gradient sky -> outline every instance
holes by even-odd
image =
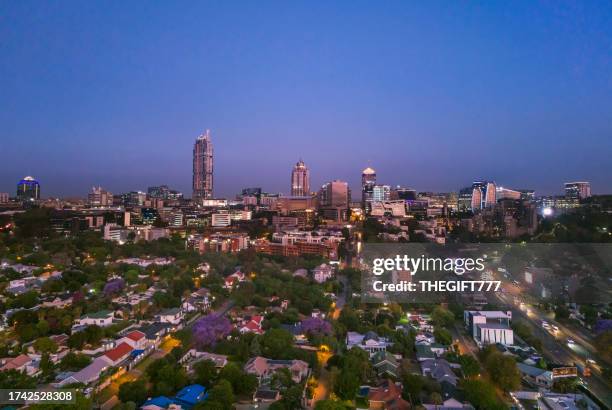
[[[230,197],[246,186],[260,186],[271,192],[288,192],[291,167],[301,156],[310,168],[313,188],[330,179],[347,179],[356,190],[362,168],[369,164],[377,170],[380,182],[434,191],[458,190],[475,179],[491,179],[504,186],[535,189],[542,194],[561,193],[565,180],[591,180],[594,193],[612,192],[612,3],[608,1],[449,1],[445,2],[211,1],[0,1],[0,191],[14,193],[18,179],[31,174],[41,182],[43,195],[85,195],[94,183],[117,193],[164,183],[191,195],[191,152],[194,139],[206,128],[211,129],[215,148],[215,194]]]

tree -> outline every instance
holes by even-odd
[[[434,335],[436,342],[447,346],[452,344],[452,335],[447,329],[438,327],[434,330]]]
[[[0,389],[32,389],[36,387],[37,381],[33,378],[15,369],[12,369],[0,372]]]
[[[232,387],[233,392],[240,395],[249,395],[253,393],[257,386],[257,380],[256,376],[250,374],[246,374],[236,363],[229,363],[219,372],[219,380],[224,380],[229,382]]]
[[[609,359],[612,359],[612,330],[608,330],[601,333],[594,338],[594,343],[597,348],[598,352],[603,356]]]
[[[202,360],[195,363],[193,367],[194,371],[194,382],[202,385],[208,388],[213,383],[216,378],[217,374],[215,363],[211,360]]]
[[[60,362],[59,367],[62,371],[76,371],[80,370],[85,367],[91,363],[91,358],[86,355],[78,353],[71,352],[64,356]]]
[[[503,404],[498,402],[494,386],[490,383],[482,379],[464,379],[460,384],[460,386],[463,390],[465,399],[474,405],[479,410],[501,410],[506,408]]]
[[[282,359],[287,357],[287,353],[291,351],[293,346],[293,336],[286,330],[277,328],[268,330],[262,337],[262,351],[264,356],[276,359]]]
[[[518,389],[520,386],[521,377],[515,361],[512,357],[506,356],[497,352],[495,352],[487,356],[485,363],[486,368],[490,376],[492,381],[505,391],[510,391]]]
[[[461,365],[462,370],[465,377],[471,377],[475,376],[480,373],[480,365],[478,361],[474,357],[470,355],[459,355],[459,362]]]
[[[226,380],[221,380],[210,390],[208,400],[204,403],[210,402],[215,404],[209,404],[210,407],[203,406],[206,409],[215,409],[232,410],[232,404],[235,400],[233,391],[230,382]]]
[[[212,346],[222,339],[228,336],[232,330],[232,326],[229,320],[225,316],[214,314],[210,314],[196,321],[193,327],[193,339],[196,345],[200,347]]]
[[[435,326],[440,327],[448,327],[452,325],[454,321],[454,316],[452,312],[438,305],[433,311],[431,317],[433,322]]]
[[[360,383],[359,377],[355,374],[351,372],[345,370],[340,373],[335,383],[334,390],[337,395],[343,400],[353,400],[355,397],[358,391]]]
[[[424,381],[422,376],[414,374],[408,373],[402,374],[403,394],[406,396],[413,402],[418,401],[420,394],[423,389],[424,385]]]
[[[34,347],[36,351],[44,354],[45,353],[54,353],[56,352],[58,348],[57,343],[48,337],[44,337],[37,339],[34,343]]]
[[[346,410],[347,408],[345,405],[337,401],[329,400],[321,400],[316,403],[314,410]]]
[[[143,379],[139,379],[132,382],[128,382],[124,383],[119,386],[118,397],[123,403],[132,402],[138,406],[145,402],[147,398],[147,388],[146,383]]]

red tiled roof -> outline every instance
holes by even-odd
[[[130,345],[124,342],[114,348],[106,352],[105,355],[106,356],[114,362],[122,358],[131,352],[133,349]]]
[[[126,335],[126,337],[134,341],[138,341],[145,337],[145,334],[142,332],[135,330],[137,331],[133,331]]]

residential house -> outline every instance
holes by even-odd
[[[135,349],[129,344],[124,342],[121,342],[114,348],[104,353],[101,357],[107,361],[109,365],[114,366],[118,365],[129,357],[131,352]]]
[[[15,370],[26,373],[31,376],[37,373],[39,369],[37,365],[31,357],[25,354],[20,355],[12,358],[11,357],[5,358],[0,359],[0,371]]]
[[[333,278],[334,274],[334,268],[327,264],[322,264],[317,267],[313,269],[313,276],[314,280],[318,283],[323,283]]]
[[[132,349],[139,350],[144,350],[147,346],[147,342],[145,333],[135,330],[130,332],[123,337],[117,340],[117,345],[122,343],[126,343],[132,347]]]
[[[369,410],[409,410],[411,407],[409,403],[402,398],[402,389],[399,385],[394,383],[390,380],[386,379],[381,384],[376,387],[370,388],[367,397],[369,404]]]
[[[382,351],[386,351],[387,347],[393,345],[386,338],[378,336],[375,332],[371,331],[363,335],[359,333],[355,332],[348,332],[346,341],[347,349],[351,350],[350,349],[354,347],[358,347],[368,352],[371,357],[376,353]]]
[[[463,403],[453,398],[445,400],[442,404],[423,404],[423,407],[427,410],[474,410],[474,408],[471,404],[467,403]]]
[[[99,312],[83,314],[80,318],[75,320],[73,327],[83,326],[96,325],[100,327],[105,327],[109,326],[113,324],[114,315],[112,311],[104,310]]]
[[[238,270],[232,274],[226,277],[224,283],[223,287],[227,289],[231,290],[240,282],[242,282],[246,280],[246,278],[245,274]]]
[[[195,349],[190,349],[178,362],[186,367],[187,372],[191,372],[195,363],[205,360],[209,360],[212,361],[217,369],[223,368],[228,362],[228,356],[207,352],[199,351]]]
[[[166,309],[155,315],[155,321],[161,323],[166,323],[174,325],[178,325],[182,322],[184,318],[184,314],[181,308],[171,308],[170,309]]]
[[[552,387],[553,383],[553,375],[551,371],[537,367],[528,365],[524,363],[518,363],[517,367],[523,379],[530,384],[540,387],[548,388]]]
[[[397,358],[392,354],[386,351],[381,351],[374,354],[372,361],[374,369],[379,377],[385,376],[391,376],[396,379],[399,375],[398,369],[400,364]]]
[[[257,315],[251,317],[251,319],[245,322],[239,329],[240,333],[250,333],[263,334],[264,332],[262,328],[262,324],[264,319],[263,316]]]
[[[261,383],[271,377],[276,370],[283,368],[289,369],[292,379],[295,383],[299,383],[309,375],[309,367],[306,362],[299,360],[274,360],[259,356],[257,356],[248,360],[244,367],[246,373],[257,375]]]

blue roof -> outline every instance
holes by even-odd
[[[204,386],[197,384],[192,384],[181,389],[176,395],[175,402],[182,403],[189,405],[194,405],[205,400],[207,396],[206,389]]]
[[[167,408],[169,405],[173,403],[173,400],[172,400],[165,396],[159,396],[151,399],[145,402],[143,405],[155,405],[162,408]]]

